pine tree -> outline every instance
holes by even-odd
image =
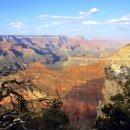
[[[99,116],[96,120],[95,125],[94,123],[94,128],[98,130],[130,130],[130,79],[128,79],[126,83],[123,86],[123,94],[120,94],[120,93],[112,97],[111,97],[110,101],[111,99],[110,103],[106,104],[105,103],[101,109],[102,112],[104,116]]]

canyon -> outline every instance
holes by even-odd
[[[64,70],[56,70],[58,71],[48,69],[40,63],[37,62],[32,65],[30,65],[28,69],[21,71],[16,74],[12,74],[8,76],[1,79],[1,82],[3,82],[15,79],[18,83],[23,81],[25,82],[31,80],[34,86],[37,86],[37,88],[33,87],[29,87],[29,85],[24,86],[19,88],[17,88],[16,84],[9,84],[8,87],[12,87],[12,88],[16,89],[17,92],[24,96],[24,97],[27,101],[47,97],[45,98],[51,99],[56,98],[58,95],[62,99],[64,104],[62,109],[68,113],[69,113],[71,122],[74,124],[78,122],[78,127],[82,126],[85,128],[87,125],[89,129],[90,128],[96,116],[96,108],[98,104],[99,100],[103,100],[102,92],[101,91],[104,85],[104,64],[103,62],[91,65],[76,67],[65,68]],[[1,102],[1,105],[9,106],[11,103],[10,97],[6,97],[8,98],[4,98]],[[33,106],[34,109],[38,108],[37,107],[37,103],[35,102]],[[43,102],[39,103],[38,104],[39,108],[45,103]],[[15,96],[14,98],[14,102],[16,101]]]
[[[109,56],[117,50],[122,47],[130,41],[128,40],[88,40],[83,37],[79,36],[75,37],[61,36],[51,36],[47,35],[39,36],[25,36],[19,35],[21,36],[15,35],[1,35],[0,38],[0,70],[3,70],[4,72],[0,71],[2,75],[8,75],[8,72],[13,73],[17,72],[17,70],[21,70],[27,68],[28,65],[36,62],[40,62],[45,65],[52,69],[62,69],[66,67],[73,66],[80,66],[95,63],[101,58]]]
[[[60,97],[63,101],[63,107],[62,109],[70,115],[71,125],[84,129],[92,129],[92,125],[96,117],[97,108],[99,101],[103,101],[108,99],[109,94],[111,94],[112,85],[106,80],[105,71],[106,66],[112,66],[116,71],[118,73],[120,69],[119,65],[125,65],[129,66],[130,60],[129,53],[130,55],[130,48],[129,43],[127,46],[128,41],[113,40],[87,40],[82,37],[71,37],[73,38],[62,36],[0,36],[0,48],[1,56],[0,54],[1,74],[0,83],[2,83],[11,80],[15,80],[18,82],[26,82],[30,81],[32,85],[26,84],[20,88],[17,84],[13,83],[6,86],[15,89],[19,93],[24,96],[27,101],[34,100],[33,107],[34,109],[38,109],[37,106],[42,107],[44,104],[44,102],[35,102],[42,98],[52,99],[58,97]],[[11,108],[11,98],[7,97],[2,100],[0,104],[5,106]],[[17,103],[15,95],[11,95],[13,101]],[[116,85],[114,88],[115,92],[117,91]],[[104,88],[105,84],[108,87]]]

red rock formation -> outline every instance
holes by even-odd
[[[41,88],[44,93],[44,95],[49,95],[48,98],[53,98],[57,96],[57,94],[61,96],[62,99],[63,97],[64,103],[63,109],[67,112],[70,112],[70,117],[72,122],[76,122],[77,120],[81,125],[83,122],[84,126],[86,124],[90,126],[90,124],[96,116],[96,108],[98,104],[99,100],[103,100],[102,93],[101,91],[104,84],[104,62],[100,62],[100,63],[92,65],[85,66],[79,67],[73,67],[67,68],[63,70],[58,70],[56,71],[50,70],[42,65],[41,63],[36,63],[32,65],[26,70],[22,71],[17,74],[11,75],[3,79],[4,81],[10,79],[14,78],[18,81],[27,81],[31,78],[34,85],[35,84],[40,90]],[[27,100],[34,99],[39,96],[43,96],[36,90],[32,91],[32,93],[29,91],[22,91],[22,87],[20,90],[23,92],[24,96]]]

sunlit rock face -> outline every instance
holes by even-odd
[[[104,86],[102,90],[103,98],[104,96],[104,101],[99,101],[99,104],[97,108],[97,117],[100,117],[105,118],[106,114],[105,116],[101,109],[105,106],[103,105],[109,104],[109,103],[113,104],[113,100],[112,102],[111,97],[115,96],[116,95],[120,94],[124,95],[124,91],[126,88],[126,84],[128,85],[127,87],[130,87],[130,85],[128,84],[130,80],[130,67],[126,66],[123,66],[119,64],[113,64],[110,66],[105,67],[105,82]]]
[[[125,83],[128,78],[129,78],[130,74],[130,67],[120,65],[116,64],[111,65],[113,66],[107,67],[105,68],[106,78],[110,80],[114,80],[118,82]]]
[[[114,65],[105,68],[106,80],[105,78],[105,83],[104,87],[105,86],[102,91],[103,91],[104,98],[106,102],[109,102],[112,95],[113,96],[117,94],[120,93],[122,94],[123,92],[123,85],[125,85],[125,84],[128,80],[130,76],[130,67],[124,66],[117,64],[112,64]]]
[[[130,44],[129,44],[125,45],[125,46],[121,48],[117,51],[111,56],[106,59],[108,65],[111,66],[112,64],[116,64],[120,66],[120,65],[125,66],[129,66],[130,68]]]

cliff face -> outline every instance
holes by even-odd
[[[117,51],[111,56],[106,59],[108,65],[117,64],[119,65],[130,66],[130,44],[126,45]]]
[[[105,104],[106,105],[110,103],[113,104],[112,99],[111,101],[111,97],[112,97],[118,94],[123,94],[123,89],[124,85],[127,81],[130,76],[130,68],[126,66],[122,66],[118,64],[114,64],[107,66],[105,69],[105,74],[104,87],[102,88],[102,92],[104,100],[103,101],[99,101],[99,103],[97,109],[97,120],[98,118],[98,117],[105,118],[106,116],[102,111],[102,107],[103,109]]]
[[[78,67],[72,67],[61,70],[54,71],[47,68],[40,63],[37,62],[37,63],[30,65],[28,69],[18,72],[20,73],[14,74],[13,74],[4,78],[2,78],[2,82],[3,81],[10,79],[16,79],[19,81],[27,81],[32,78],[32,82],[37,86],[39,86],[39,88],[46,90],[46,94],[47,93],[50,95],[56,96],[56,92],[58,92],[61,96],[65,96],[71,89],[73,87],[82,85],[91,80],[100,78],[104,77],[104,63],[102,62],[97,64],[84,66]]]
[[[110,101],[110,99],[111,97],[116,95],[120,93],[121,94],[123,94],[123,90],[124,86],[129,79],[130,75],[130,68],[126,66],[123,66],[118,64],[114,64],[105,68],[105,75],[106,75],[104,87],[102,91],[104,99],[105,104],[106,103],[109,103]]]
[[[86,127],[86,126],[90,127],[96,116],[96,109],[99,100],[103,100],[102,91],[101,91],[104,85],[104,62],[101,62],[97,64],[78,67],[72,67],[61,70],[54,71],[47,68],[40,63],[36,63],[32,65],[29,66],[29,68],[16,74],[13,74],[7,77],[3,78],[2,77],[2,81],[6,81],[11,79],[15,79],[20,82],[22,81],[26,81],[31,80],[34,85],[34,86],[38,86],[33,88],[27,85],[17,89],[17,92],[19,92],[24,95],[25,99],[30,100],[34,99],[33,100],[44,97],[51,99],[57,97],[57,93],[63,99],[64,105],[63,107],[64,111],[69,112],[71,121],[72,122],[77,124],[77,121],[80,127]],[[1,103],[5,103],[8,107],[10,100],[11,99],[7,98]],[[36,103],[33,104],[36,109],[37,107],[38,106],[43,106],[42,102],[38,104]],[[14,84],[10,84],[15,88],[17,86]]]

